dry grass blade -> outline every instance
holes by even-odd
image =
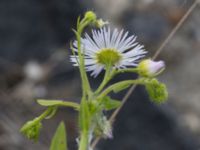
[[[165,40],[164,40],[160,46],[156,51],[153,57],[153,59],[156,59],[160,53],[161,53],[163,49],[169,42],[176,33],[180,28],[192,12],[200,2],[200,0],[195,0],[188,10],[185,14],[180,20],[177,24],[172,30]],[[120,111],[123,106],[126,102],[131,94],[134,90],[136,86],[137,85],[133,85],[127,92],[125,95],[122,100],[122,104],[119,108],[114,111],[109,119],[110,122],[113,123],[117,115]],[[92,149],[94,149],[96,145],[97,145],[101,138],[99,137],[97,137],[93,142],[91,146]]]

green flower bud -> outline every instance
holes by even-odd
[[[143,60],[139,63],[137,69],[138,67],[138,72],[140,76],[147,77],[152,77],[156,76],[162,72],[165,68],[165,64],[164,61],[153,61],[150,59],[147,59]]]
[[[96,20],[96,14],[92,11],[87,11],[85,14],[84,18],[88,21],[91,22],[95,22]]]
[[[28,139],[34,140],[36,142],[38,140],[40,133],[40,129],[41,131],[42,126],[41,122],[37,120],[37,118],[31,121],[28,121],[20,130],[21,133],[25,135]]]
[[[95,23],[95,25],[97,28],[101,28],[106,25],[110,23],[107,21],[103,21],[102,19],[98,19]]]
[[[155,103],[160,104],[164,102],[168,99],[168,92],[166,87],[165,84],[164,84],[160,82],[156,79],[152,79],[150,82],[145,85],[147,91],[150,97],[151,101]]]

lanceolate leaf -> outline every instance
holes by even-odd
[[[47,100],[39,99],[37,100],[38,104],[39,104],[43,106],[51,106],[60,105],[64,102],[60,100]]]
[[[71,107],[77,110],[79,110],[79,106],[80,107],[78,103],[68,101],[56,100],[52,100],[38,99],[37,102],[39,104],[42,106],[62,106]]]
[[[61,122],[58,127],[54,136],[51,142],[50,150],[67,150],[67,144],[66,133],[65,126],[63,122]]]
[[[112,99],[108,96],[107,96],[103,98],[102,102],[104,106],[105,111],[106,110],[109,110],[117,108],[121,105],[121,102],[117,100]]]
[[[99,98],[99,102],[97,106],[96,107],[100,110],[110,110],[115,109],[119,107],[120,107],[121,103],[120,101],[112,99],[108,96],[106,96],[104,97],[100,99]]]

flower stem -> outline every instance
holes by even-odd
[[[89,144],[89,136],[88,134],[90,126],[90,117],[88,103],[88,98],[90,98],[91,94],[91,90],[90,85],[86,72],[85,68],[84,53],[84,47],[81,47],[81,36],[84,29],[87,25],[91,23],[91,21],[88,21],[87,18],[83,18],[80,22],[78,20],[77,26],[77,30],[76,34],[77,42],[78,55],[79,61],[78,59],[79,65],[79,70],[81,75],[82,85],[82,91],[83,93],[81,102],[80,106],[79,117],[80,133],[81,133],[80,137],[79,150],[88,150]]]
[[[116,91],[114,90],[122,87],[126,87],[127,89],[130,85],[137,84],[145,84],[147,80],[146,80],[142,78],[138,78],[140,79],[132,80],[127,80],[116,83],[110,86],[103,91],[98,97],[102,98],[103,97],[104,97],[108,94],[113,91]]]
[[[114,70],[111,70],[111,65],[108,65],[107,69],[106,67],[106,70],[103,81],[102,82],[98,88],[95,92],[96,95],[97,93],[97,96],[99,92],[100,93],[105,86],[110,80],[114,73]]]
[[[89,146],[89,135],[88,135],[90,127],[91,120],[89,111],[88,102],[84,97],[83,97],[81,101],[80,109],[79,114],[79,118],[80,132],[81,136],[80,134],[80,139],[79,150],[87,150],[87,149]]]
[[[76,36],[77,38],[77,44],[78,50],[79,60],[80,66],[79,68],[81,76],[82,82],[82,86],[83,94],[84,98],[89,90],[90,92],[90,86],[87,75],[85,69],[85,64],[82,52],[81,51],[81,41],[82,27],[80,27],[80,30],[79,28]]]
[[[137,73],[138,72],[138,68],[127,68],[125,69],[120,69],[115,72],[115,76],[116,75],[120,73],[127,73],[125,72]]]
[[[88,140],[88,132],[85,130],[83,130],[81,134],[81,137],[79,146],[79,150],[88,150],[88,145],[89,147]]]
[[[49,114],[52,110],[52,107],[48,107],[39,117],[37,117],[39,122],[40,121],[42,120],[49,115]]]

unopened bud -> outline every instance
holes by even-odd
[[[98,19],[95,23],[95,25],[97,28],[101,28],[106,25],[110,23],[107,21],[103,21],[102,19]]]
[[[28,139],[33,139],[31,140],[37,141],[39,137],[41,128],[42,128],[42,126],[41,122],[35,121],[38,119],[36,119],[32,121],[28,121],[20,130],[21,133],[25,135]]]
[[[85,14],[84,18],[88,21],[91,22],[95,22],[96,20],[96,14],[92,11],[87,11]]]
[[[151,101],[157,104],[160,104],[164,102],[168,99],[168,92],[166,87],[165,84],[162,83],[155,79],[152,79],[150,82],[145,85],[147,91],[150,97]]]
[[[141,61],[138,66],[138,71],[139,75],[146,77],[152,77],[156,76],[162,72],[165,68],[165,64],[164,61],[154,61],[150,59],[146,59],[146,60]]]

